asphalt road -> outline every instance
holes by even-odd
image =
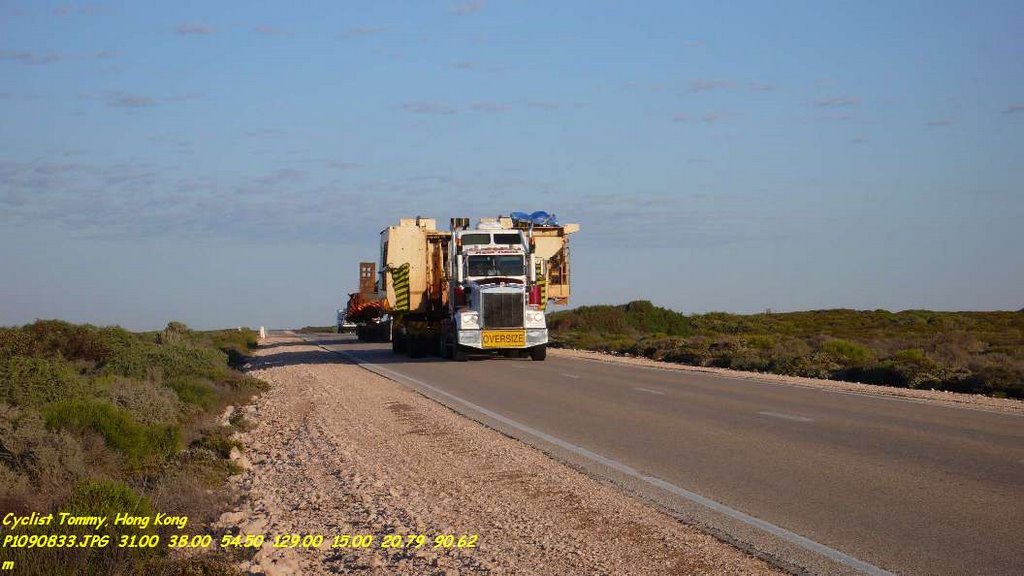
[[[605,477],[674,514],[793,569],[821,573],[974,574],[1024,574],[1024,417],[927,403],[732,378],[548,356],[548,361],[489,359],[459,363],[430,359],[413,360],[391,354],[389,345],[359,343],[346,336],[316,336],[312,341],[406,384],[455,409],[600,477]]]

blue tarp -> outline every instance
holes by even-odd
[[[511,212],[510,217],[515,221],[523,221],[532,223],[539,226],[558,226],[557,218],[555,214],[550,214],[543,211],[538,211],[528,214],[524,212]]]

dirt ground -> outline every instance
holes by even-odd
[[[302,574],[774,574],[777,569],[632,498],[615,487],[560,464],[536,450],[459,415],[429,399],[291,336],[265,339],[252,364],[252,373],[273,386],[243,413],[256,426],[240,436],[244,449],[234,456],[245,471],[232,479],[241,496],[236,509],[221,516],[222,527],[250,534],[265,534],[268,542],[240,568],[250,573]],[[316,548],[274,548],[275,534],[324,535],[324,541]],[[367,548],[333,547],[335,535],[373,535],[373,543]],[[400,534],[403,547],[382,547],[385,537],[392,545]],[[416,535],[423,535],[423,547],[416,547]],[[447,548],[445,535],[451,535],[453,545]]]

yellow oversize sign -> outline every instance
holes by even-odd
[[[503,330],[503,331],[489,330],[482,331],[482,348],[520,348],[525,347],[525,331],[520,330],[516,331]]]

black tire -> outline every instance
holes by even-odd
[[[392,349],[393,353],[397,354],[401,354],[405,352],[406,344],[405,338],[399,333],[395,333],[392,339]]]
[[[539,345],[531,348],[529,352],[531,360],[536,361],[544,361],[546,357],[546,345]]]
[[[452,359],[457,362],[466,362],[468,359],[468,355],[467,351],[456,343],[452,343]]]
[[[420,358],[426,355],[424,339],[420,336],[411,336],[408,341],[408,353],[411,358]]]

